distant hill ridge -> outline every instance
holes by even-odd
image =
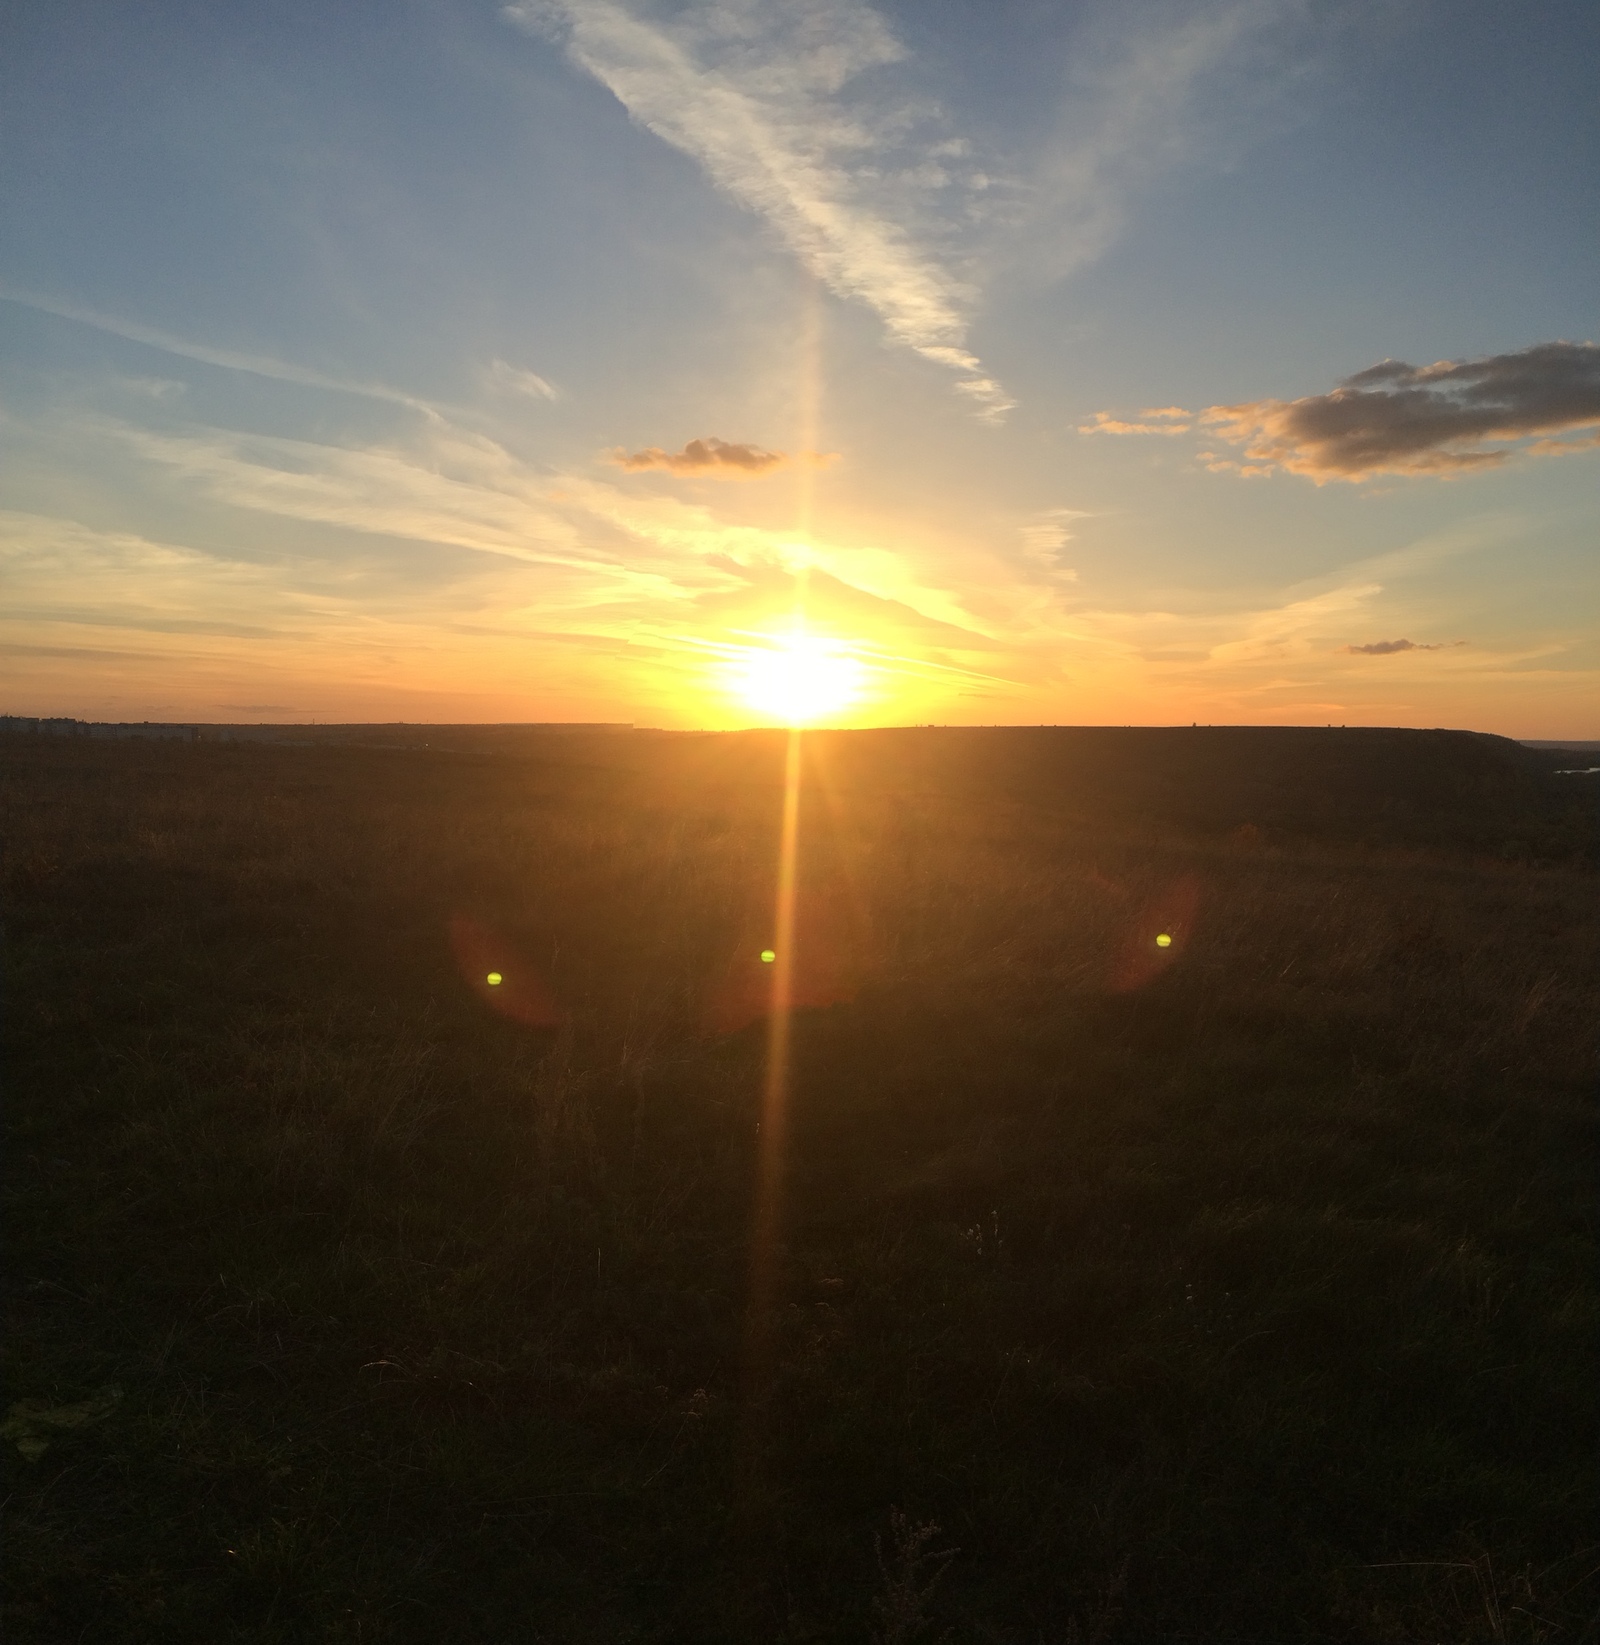
[[[1591,854],[1600,838],[1600,786],[1594,778],[1556,775],[1573,761],[1570,752],[1532,748],[1492,734],[1445,730],[1245,727],[1099,728],[1040,727],[817,733],[818,758],[827,758],[839,783],[900,781],[910,787],[946,791],[976,788],[1083,817],[1108,816],[1212,832],[1245,829],[1420,845],[1447,844],[1485,849],[1514,858]]]
[[[185,741],[256,742],[296,745],[372,742],[396,746],[425,746],[442,737],[529,733],[618,732],[634,730],[633,722],[522,722],[447,725],[416,722],[281,723],[275,722],[93,722],[64,717],[35,717],[0,715],[0,733],[84,736],[100,739],[144,738]]]
[[[1463,847],[1513,860],[1600,859],[1600,780],[1578,743],[1523,743],[1483,732],[1394,728],[1250,727],[994,727],[893,728],[807,731],[805,745],[816,776],[841,796],[856,788],[903,793],[908,803],[965,798],[1042,807],[1066,820],[1107,820],[1269,840],[1276,833],[1380,844]],[[780,780],[784,731],[667,732],[614,723],[265,725],[107,724],[0,716],[0,733],[258,746],[270,750],[376,751],[503,760],[610,773],[618,780],[697,784],[772,784]]]

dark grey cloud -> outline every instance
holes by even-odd
[[[1342,648],[1347,653],[1365,655],[1385,655],[1418,650],[1428,651],[1447,648],[1445,643],[1419,643],[1402,637],[1402,639],[1379,641],[1362,645],[1348,645]],[[1462,645],[1465,641],[1456,641],[1453,645]]]
[[[1345,379],[1330,393],[1289,401],[1267,400],[1207,408],[1199,419],[1224,440],[1243,449],[1243,460],[1206,453],[1212,467],[1252,475],[1284,469],[1322,483],[1331,480],[1360,481],[1381,473],[1446,475],[1496,465],[1521,452],[1556,454],[1600,445],[1600,345],[1552,341],[1514,353],[1420,367],[1388,360]]]

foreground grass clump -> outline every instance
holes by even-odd
[[[1594,1123],[1600,908],[1581,814],[1536,774],[1468,741],[1296,743],[1299,788],[1239,742],[1165,789],[1148,744],[932,733],[814,739],[802,832],[800,985],[777,1311],[760,1375],[747,1354],[748,1250],[782,748],[773,738],[578,737],[453,751],[6,742],[9,1332],[10,1637],[16,1641],[599,1641],[1534,1640],[1596,1637]],[[1338,775],[1327,800],[1294,810],[1320,746]]]

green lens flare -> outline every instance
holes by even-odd
[[[503,981],[503,975],[497,971],[492,971],[487,974],[486,981],[489,986],[499,986]]]
[[[1173,939],[1170,934],[1165,933],[1161,933],[1155,939],[1157,947],[1166,948],[1171,947]]]
[[[761,952],[760,958],[763,963],[771,963],[775,962],[776,956],[775,951],[771,949],[766,949]]]

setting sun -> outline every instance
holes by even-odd
[[[861,694],[864,670],[859,660],[843,650],[839,643],[807,635],[796,635],[773,644],[770,648],[746,651],[732,666],[733,683],[739,696],[751,707],[788,725],[810,724],[854,703]]]

